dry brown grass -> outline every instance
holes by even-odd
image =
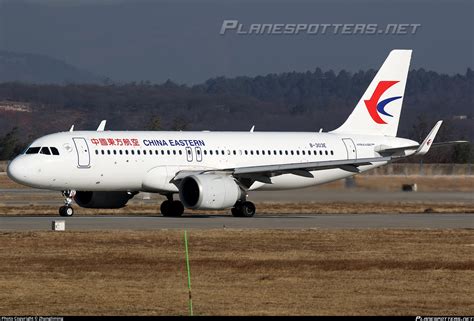
[[[455,315],[470,315],[474,310],[473,258],[474,234],[472,230],[427,230],[419,231],[397,230],[307,230],[303,231],[259,230],[191,230],[189,234],[194,310],[197,315],[336,314]],[[182,235],[182,231],[154,231],[56,232],[9,232],[0,234],[0,315],[25,315],[110,314],[187,315],[187,294]]]

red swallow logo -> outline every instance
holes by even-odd
[[[387,104],[393,101],[401,98],[402,96],[391,97],[379,102],[380,97],[384,94],[384,92],[394,85],[400,81],[380,81],[377,86],[372,95],[372,97],[368,100],[364,100],[366,106],[370,115],[375,122],[379,124],[387,124],[379,115],[382,114],[387,116],[394,117],[384,110],[384,109]]]

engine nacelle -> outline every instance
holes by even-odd
[[[132,193],[120,191],[106,192],[77,191],[74,197],[75,202],[80,206],[86,208],[120,208],[124,207],[129,200],[135,195]]]
[[[212,174],[199,174],[185,177],[181,182],[179,190],[180,199],[185,207],[193,209],[208,209],[212,210],[219,209],[223,209],[231,207],[240,199],[243,193],[241,189],[232,177]]]

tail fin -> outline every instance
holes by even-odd
[[[355,108],[343,125],[331,132],[338,133],[373,135],[396,136],[400,117],[407,76],[409,68],[412,50],[392,50],[379,70]]]

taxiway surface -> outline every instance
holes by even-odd
[[[474,214],[431,214],[357,214],[311,215],[258,215],[252,218],[236,218],[231,216],[217,215],[203,215],[185,216],[178,218],[155,216],[103,216],[83,217],[79,216],[66,218],[55,216],[0,217],[0,230],[6,231],[35,230],[51,230],[52,220],[66,220],[66,230],[148,230],[171,229],[220,229],[224,228],[243,229],[369,229],[381,228],[390,229],[437,229],[474,228]]]

